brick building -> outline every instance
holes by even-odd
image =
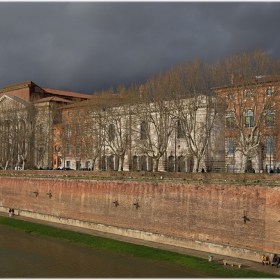
[[[228,105],[225,118],[225,156],[226,172],[277,172],[277,169],[280,165],[280,125],[279,120],[280,98],[279,94],[280,76],[257,76],[253,79],[247,80],[240,76],[232,75],[230,84],[216,88],[215,89],[219,96],[223,97],[226,101]]]
[[[53,145],[52,132],[53,125],[61,122],[61,112],[60,107],[70,103],[77,99],[82,100],[87,100],[89,96],[84,94],[41,87],[30,81],[6,86],[0,91],[0,114],[1,118],[0,125],[0,156],[1,166],[5,168],[15,168],[15,166],[24,166],[24,168],[46,168],[52,166],[53,151],[52,149]]]
[[[143,103],[141,115],[138,106],[125,96],[116,94],[91,96],[84,94],[41,87],[30,81],[4,87],[0,92],[1,139],[0,148],[1,166],[12,168],[23,165],[27,168],[67,167],[73,169],[116,170],[133,170],[154,171],[156,164],[159,171],[169,171],[190,172],[195,171],[195,158],[188,148],[185,135],[185,123],[178,116],[179,112],[171,101],[165,101],[165,107],[171,108],[167,112],[170,130],[165,130],[169,137],[166,141],[167,148],[157,160],[157,153],[162,152],[156,149],[144,150],[148,146],[160,143],[157,134],[157,120],[164,119],[164,113],[157,109],[155,103]],[[230,84],[213,89],[227,104],[226,112],[220,110],[214,126],[206,152],[202,157],[200,167],[213,172],[268,172],[272,169],[275,173],[280,163],[280,149],[278,115],[280,103],[279,90],[279,76],[259,76],[247,81],[239,76],[232,76]],[[196,117],[199,124],[207,124],[214,111],[214,107],[207,112],[207,106],[201,98]],[[192,103],[191,99],[182,99],[182,104]],[[142,98],[143,92],[143,87],[137,99]],[[152,138],[147,137],[148,129]],[[147,124],[147,118],[152,124]]]

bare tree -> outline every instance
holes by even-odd
[[[111,156],[115,156],[114,163],[112,157],[109,165],[109,169],[115,169],[120,171],[124,169],[125,156],[127,153],[130,146],[130,129],[131,125],[132,103],[130,92],[123,86],[118,86],[116,94],[110,89],[101,95],[102,99],[102,110],[99,109],[98,114],[98,124],[102,137],[102,141],[104,146],[104,150],[110,149]]]
[[[2,122],[1,120],[1,151],[2,163],[5,162],[5,168],[7,168],[9,164],[14,165],[12,164],[18,165],[22,164],[22,167],[24,170],[27,160],[32,158],[32,150],[31,148],[33,136],[33,123],[35,116],[35,111],[33,105],[14,96],[6,96],[1,99],[0,105],[2,117],[1,115]]]
[[[251,167],[250,163],[252,159],[260,154],[261,147],[264,143],[264,129],[269,119],[274,118],[275,107],[274,106],[279,94],[279,85],[280,80],[279,75],[279,61],[275,61],[271,56],[258,49],[251,53],[244,52],[241,54],[236,54],[228,58],[224,62],[216,64],[216,69],[220,84],[226,84],[228,85],[216,88],[219,95],[226,98],[228,104],[227,113],[227,126],[234,131],[232,134],[236,140],[236,152],[239,152],[241,156],[241,165],[240,172],[247,172]]]
[[[181,125],[181,135],[182,133],[186,142],[188,156],[193,162],[193,170],[189,171],[197,171],[201,169],[202,160],[204,160],[203,165],[205,164],[207,152],[209,148],[213,148],[213,146],[209,147],[210,142],[216,134],[218,127],[218,119],[222,117],[225,105],[221,98],[217,98],[211,91],[211,87],[214,83],[214,79],[212,66],[207,63],[201,65],[197,59],[191,64],[179,64],[173,73],[173,87],[172,92],[174,103],[174,112]]]
[[[138,121],[138,125],[134,127],[134,131],[138,129],[138,140],[136,139],[135,143],[137,146],[138,153],[147,156],[153,160],[153,171],[158,171],[159,165],[159,161],[166,152],[170,141],[170,137],[174,128],[172,116],[173,101],[170,98],[170,79],[169,75],[160,73],[157,77],[153,77],[149,78],[142,88],[141,93],[142,98],[135,107],[135,117]]]

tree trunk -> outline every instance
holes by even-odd
[[[242,163],[240,171],[240,173],[245,173],[247,168],[248,160],[248,155],[243,154],[242,157]]]
[[[124,161],[125,155],[124,154],[120,156],[120,161],[118,165],[120,165],[118,167],[118,171],[123,171]]]
[[[159,162],[159,158],[156,158],[154,161],[155,164],[153,166],[153,172],[157,172],[158,170]]]
[[[197,157],[194,156],[194,163],[193,172],[199,172],[200,165],[201,159]]]

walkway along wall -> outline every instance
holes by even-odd
[[[89,228],[102,231],[205,251],[259,261],[262,252],[276,253],[280,254],[280,210],[280,187],[247,185],[246,186],[191,183],[182,182],[178,183],[159,181],[110,181],[100,180],[24,178],[0,177],[0,210],[5,211],[10,207],[15,209],[21,215]],[[246,218],[244,222],[244,213]]]

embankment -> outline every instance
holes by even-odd
[[[8,208],[14,208],[17,214],[24,216],[83,227],[126,236],[225,255],[252,260],[259,261],[262,252],[275,253],[280,253],[280,222],[279,224],[280,187],[270,183],[259,185],[255,184],[244,184],[203,182],[203,180],[190,182],[185,181],[157,180],[118,179],[112,180],[107,179],[72,177],[60,177],[50,176],[45,178],[13,176],[0,176],[0,210],[7,212]]]

